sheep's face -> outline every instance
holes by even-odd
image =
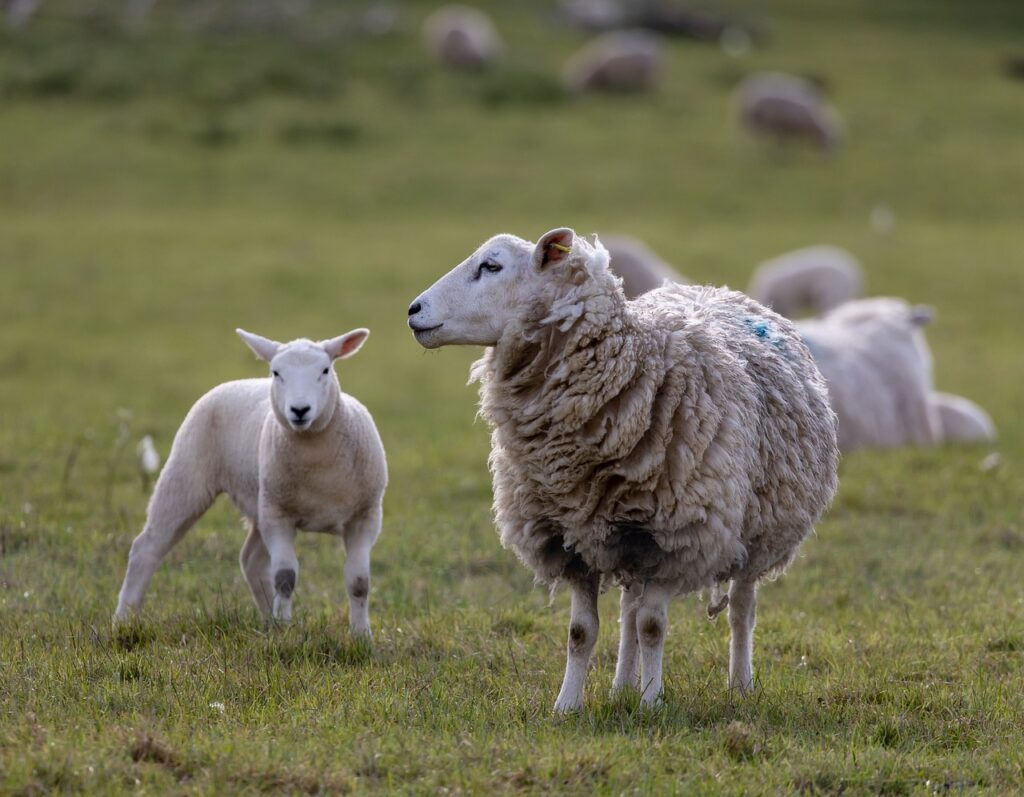
[[[370,333],[365,329],[358,329],[339,337],[317,343],[307,339],[298,339],[285,345],[239,329],[237,332],[257,356],[269,363],[271,374],[271,404],[276,417],[283,426],[300,433],[315,432],[324,428],[330,421],[338,401],[339,385],[332,366],[334,360],[348,357],[356,353]]]
[[[577,238],[571,229],[562,228],[550,231],[535,244],[514,236],[505,234],[493,237],[416,299],[409,308],[408,323],[417,341],[426,348],[437,348],[446,345],[496,345],[507,329],[515,325],[545,297],[553,299],[562,289],[569,290],[582,279],[583,270],[569,274],[568,261],[574,246],[589,248],[589,244]]]

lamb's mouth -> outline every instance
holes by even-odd
[[[443,327],[443,322],[434,326],[424,327],[417,327],[410,322],[409,325],[417,341],[426,347],[426,341],[432,333]]]

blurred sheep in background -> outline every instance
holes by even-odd
[[[790,319],[808,315],[820,315],[848,301],[860,298],[863,294],[863,270],[857,259],[847,251],[834,246],[821,245],[798,249],[763,262],[755,267],[748,289],[748,295]]]
[[[430,15],[423,24],[424,44],[434,58],[446,67],[457,70],[475,71],[491,66],[502,57],[504,45],[498,32],[489,15],[476,8],[454,4],[443,6]]]
[[[622,279],[624,292],[627,298],[632,299],[660,286],[666,281],[689,285],[689,281],[672,266],[662,259],[642,241],[634,237],[626,235],[599,236],[601,241],[609,253],[610,257],[609,268]]]
[[[632,92],[637,93],[653,90],[661,79],[663,59],[662,45],[656,37],[641,31],[618,31],[600,36],[575,54],[567,63],[563,71],[563,86],[571,93],[591,91]]]
[[[996,433],[994,424],[988,413],[975,403],[963,397],[935,391],[932,395],[932,401],[938,413],[944,442],[961,442],[966,443],[995,441]]]
[[[745,79],[737,89],[737,106],[740,125],[754,136],[779,142],[795,141],[813,144],[825,152],[836,151],[844,135],[842,120],[838,112],[825,98],[814,84],[803,78],[787,74],[766,72],[755,74]]]

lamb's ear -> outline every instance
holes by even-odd
[[[348,358],[356,353],[361,347],[369,335],[369,329],[360,328],[351,331],[341,336],[328,340],[322,341],[320,345],[332,360]]]
[[[274,357],[280,348],[282,344],[264,337],[246,331],[239,328],[235,330],[239,336],[249,347],[257,357],[269,363]]]
[[[930,323],[935,318],[935,310],[932,306],[926,305],[916,305],[910,308],[910,321],[913,326],[924,326]]]
[[[534,265],[537,270],[544,270],[564,263],[570,255],[575,237],[574,231],[569,228],[557,228],[548,232],[539,239],[535,247],[533,258]]]

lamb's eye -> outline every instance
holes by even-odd
[[[272,373],[275,378],[280,378],[280,374],[277,370],[273,370]]]
[[[484,261],[479,265],[476,278],[479,279],[483,273],[499,273],[502,269],[502,265],[488,261]]]
[[[322,375],[327,375],[329,370],[329,368],[324,368],[322,372]]]

